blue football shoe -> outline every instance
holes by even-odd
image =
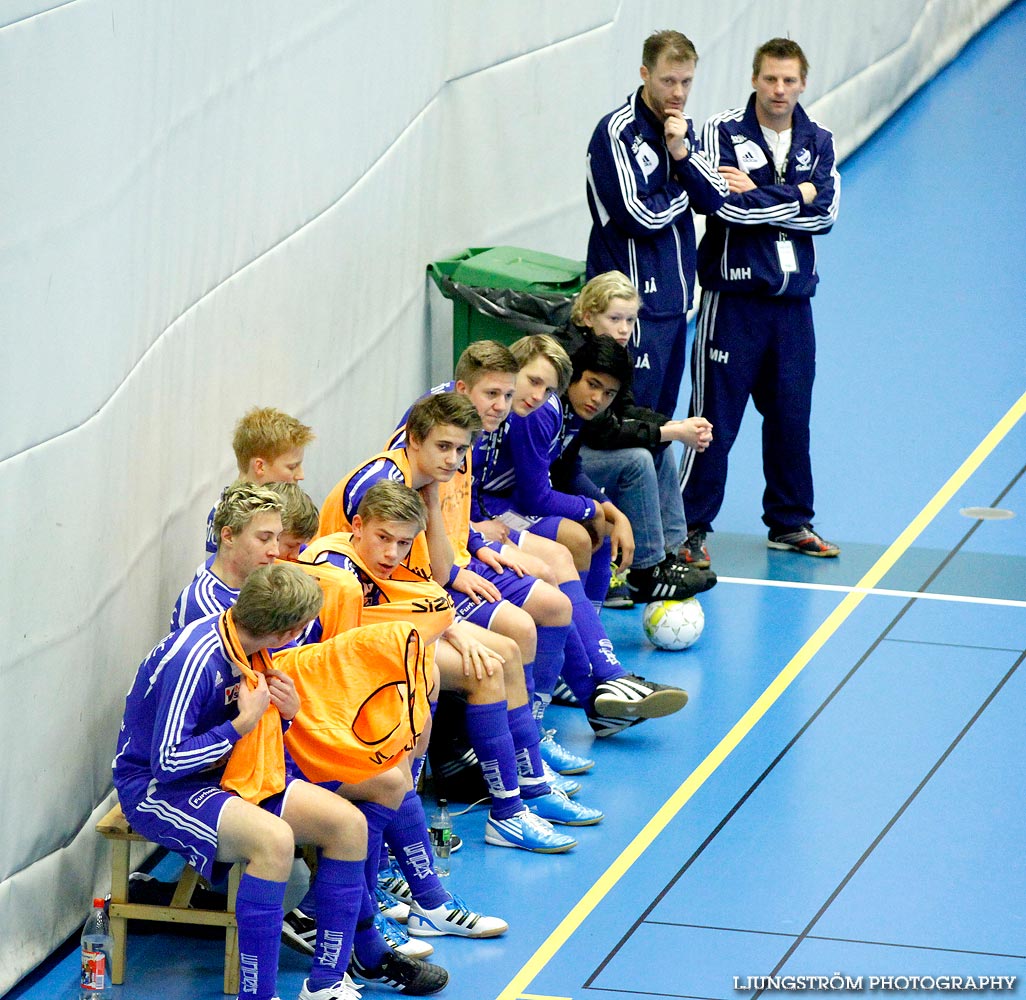
[[[572,849],[577,843],[573,837],[554,830],[550,823],[533,813],[525,807],[522,811],[506,819],[496,819],[490,814],[486,822],[485,831],[485,843],[498,846],[518,848],[536,853],[563,853]]]
[[[585,773],[594,767],[594,760],[576,755],[556,741],[554,737],[555,730],[543,730],[539,748],[543,761],[549,765],[555,772],[564,776]]]
[[[571,799],[581,790],[581,783],[571,776],[563,776],[558,774],[547,764],[543,760],[544,775],[546,781],[553,790],[558,790]]]
[[[569,799],[566,795],[557,791],[552,791],[544,795],[525,800],[525,804],[534,813],[551,823],[572,826],[588,826],[598,824],[603,818],[604,814],[599,810]]]

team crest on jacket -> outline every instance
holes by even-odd
[[[806,171],[811,170],[812,162],[811,152],[806,148],[802,148],[795,156],[795,162],[797,170]]]

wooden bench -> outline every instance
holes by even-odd
[[[241,874],[241,863],[233,865],[229,876],[227,910],[196,909],[190,906],[193,893],[200,881],[200,875],[192,865],[186,865],[168,906],[129,902],[130,842],[148,842],[146,838],[132,830],[119,805],[115,805],[96,826],[97,831],[110,841],[112,849],[110,923],[113,946],[111,958],[111,980],[116,986],[123,983],[126,963],[128,922],[133,919],[199,925],[221,926],[225,928],[224,994],[236,994],[239,989],[239,954],[237,925],[235,915],[236,900]]]

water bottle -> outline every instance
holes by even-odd
[[[96,897],[93,901],[93,908],[86,921],[81,937],[81,979],[80,996],[81,1000],[96,1000],[103,997],[110,997],[110,958],[112,950],[112,943],[108,916],[106,912],[104,899]]]
[[[450,874],[450,845],[453,829],[452,820],[447,807],[447,800],[443,798],[439,800],[438,808],[432,815],[429,828],[431,844],[435,858],[435,873],[442,878]]]

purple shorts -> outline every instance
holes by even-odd
[[[499,590],[503,599],[518,607],[523,607],[537,581],[535,577],[526,574],[522,577],[507,568],[500,574],[474,556],[466,568],[485,578]],[[489,628],[492,620],[501,603],[484,600],[477,604],[466,594],[446,588],[455,603],[457,621],[467,621],[484,628]]]
[[[216,880],[214,868],[216,857],[220,816],[226,802],[237,796],[212,783],[209,775],[158,785],[144,798],[133,806],[122,803],[123,811],[133,829],[155,843],[181,855],[208,880]],[[285,789],[260,803],[260,807],[280,817],[292,782],[299,779],[287,775]]]

